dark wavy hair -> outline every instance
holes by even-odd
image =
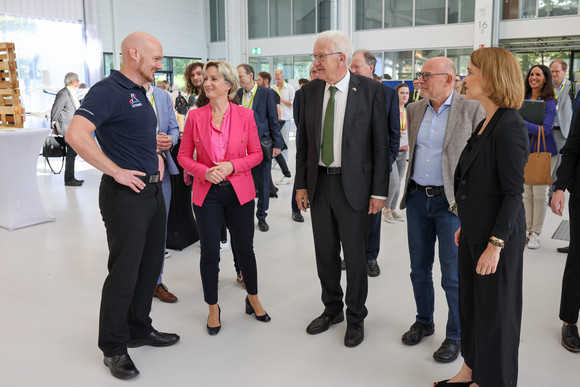
[[[530,68],[524,81],[525,85],[525,97],[529,99],[532,95],[532,89],[529,83],[529,78],[532,70],[537,67],[542,71],[546,81],[540,93],[539,99],[546,101],[551,99],[555,99],[553,80],[550,69],[544,65],[535,65]]]
[[[184,72],[184,76],[186,83],[186,87],[185,91],[189,94],[193,95],[197,95],[197,89],[193,86],[190,75],[193,70],[198,67],[204,68],[204,63],[200,62],[194,62],[187,66],[187,67]]]

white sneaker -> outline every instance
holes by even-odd
[[[292,179],[293,178],[289,177],[284,176],[278,183],[279,185],[283,185],[290,184],[292,181]]]
[[[224,243],[220,241],[220,251],[229,251],[230,249],[230,245],[229,241],[227,241]]]
[[[530,236],[527,246],[530,249],[537,249],[541,246],[541,242],[539,236],[535,233],[531,233]]]
[[[171,253],[169,251],[165,250],[164,257],[166,259],[170,257],[171,255]]]
[[[395,219],[394,219],[391,211],[384,209],[383,210],[383,220],[388,223],[395,223]]]
[[[393,219],[398,222],[402,222],[406,220],[405,219],[401,214],[396,211],[392,211],[391,214]]]

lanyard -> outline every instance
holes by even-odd
[[[400,131],[404,131],[406,127],[407,123],[407,118],[406,109],[404,106],[403,109],[400,113],[402,117],[402,118],[400,121]]]
[[[280,97],[281,95],[281,91],[278,87],[276,83],[276,92],[277,92]],[[283,89],[284,87],[284,82],[282,88]]]
[[[257,89],[257,83],[256,83],[250,92],[251,94],[251,96],[248,103],[243,103],[243,105],[244,107],[252,109],[253,100]],[[244,92],[243,100],[246,101],[247,99],[246,93]]]
[[[555,95],[555,99],[558,100],[559,95],[561,94],[564,89],[566,85],[567,79],[565,79],[561,87],[560,92],[559,91],[558,93],[556,88],[554,88]]]

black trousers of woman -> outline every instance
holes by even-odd
[[[253,248],[254,228],[254,199],[241,206],[231,184],[221,186],[214,184],[210,189],[204,201],[202,206],[193,205],[199,230],[201,251],[200,269],[204,293],[204,299],[208,305],[212,305],[218,303],[218,278],[220,255],[221,228],[224,218],[230,233],[232,246],[236,251],[248,294],[253,295],[257,294],[257,272],[255,256]]]
[[[518,229],[502,250],[496,273],[483,276],[476,273],[477,262],[488,245],[471,244],[461,233],[458,254],[459,280],[459,292],[462,354],[466,363],[473,371],[472,379],[482,387],[517,386],[519,341],[521,326],[522,304],[523,253],[525,245],[525,222],[521,212],[522,221],[515,225]]]
[[[580,309],[580,232],[579,226],[580,206],[580,200],[573,195],[570,195],[569,200],[570,232],[570,246],[563,277],[560,310],[559,316],[562,321],[572,324],[577,323]]]

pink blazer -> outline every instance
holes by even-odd
[[[225,160],[234,163],[234,172],[227,177],[234,189],[239,201],[242,205],[255,198],[255,188],[251,172],[251,168],[259,164],[263,157],[253,111],[244,107],[230,103],[231,114],[230,119],[230,131]],[[211,109],[209,104],[201,108],[191,110],[186,121],[182,140],[177,158],[180,165],[193,176],[192,201],[196,206],[201,206],[212,184],[205,179],[206,170],[214,165],[214,156],[212,150],[210,130]],[[197,161],[192,157],[197,150]]]

